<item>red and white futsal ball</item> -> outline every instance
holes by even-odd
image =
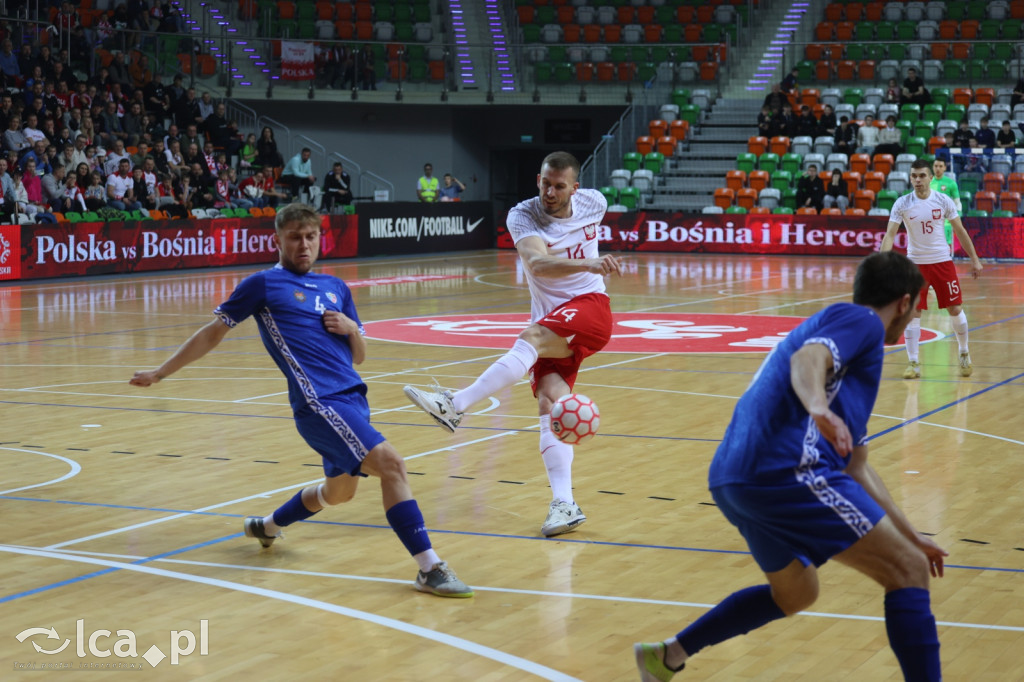
[[[570,394],[557,399],[551,408],[551,430],[562,441],[570,445],[578,444],[589,439],[596,434],[600,423],[600,415],[597,405],[589,398],[580,394]]]

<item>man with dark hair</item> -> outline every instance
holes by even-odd
[[[554,498],[540,532],[547,537],[573,531],[587,519],[573,497],[571,477],[573,447],[561,441],[551,429],[550,410],[555,401],[571,392],[582,361],[603,348],[610,339],[612,324],[610,305],[603,276],[621,273],[619,261],[612,255],[598,255],[598,231],[608,204],[598,190],[579,188],[580,163],[567,152],[555,152],[544,158],[537,180],[539,195],[515,205],[508,214],[507,227],[516,245],[531,295],[531,323],[519,336],[510,351],[491,365],[469,387],[455,392],[404,387],[407,397],[453,434],[467,410],[477,402],[513,384],[529,372],[531,387],[538,402],[540,421],[540,449]]]
[[[886,343],[896,343],[912,315],[923,279],[916,266],[901,254],[873,253],[859,264],[853,287],[853,303],[835,303],[802,322],[768,355],[738,403],[709,469],[709,486],[716,505],[743,536],[768,583],[737,591],[676,635],[662,642],[635,644],[634,653],[642,680],[667,682],[696,652],[810,607],[818,597],[818,567],[833,558],[877,581],[884,589],[885,616],[890,645],[907,680],[941,680],[937,627],[930,607],[929,576],[942,577],[946,552],[929,538],[916,531],[867,460],[867,424],[878,392]]]
[[[961,288],[945,236],[943,221],[948,220],[963,249],[970,256],[972,277],[979,277],[983,268],[970,237],[964,228],[953,200],[948,196],[931,188],[932,167],[926,159],[918,159],[911,164],[910,180],[914,191],[899,198],[892,207],[886,233],[880,247],[882,251],[890,250],[901,224],[906,225],[908,241],[907,255],[920,269],[926,281],[922,288],[914,316],[906,328],[905,339],[909,363],[903,374],[904,379],[920,378],[919,348],[921,311],[927,309],[927,290],[929,286],[935,291],[938,307],[947,310],[959,348],[959,368],[961,376],[968,377],[973,371],[968,345],[968,322],[962,308],[963,298]]]
[[[818,175],[818,169],[816,165],[810,164],[797,183],[796,203],[798,208],[808,207],[812,207],[820,211],[823,205],[824,189],[823,184]]]
[[[157,369],[136,372],[129,383],[144,387],[153,385],[214,350],[229,331],[251,316],[256,320],[265,348],[286,377],[296,426],[306,443],[323,457],[324,482],[305,487],[270,515],[246,517],[243,532],[269,549],[286,526],[310,518],[326,507],[347,502],[354,496],[361,476],[379,477],[387,521],[419,566],[415,588],[442,597],[473,597],[473,592],[433,550],[422,515],[409,485],[404,461],[392,444],[371,425],[365,385],[353,366],[363,363],[367,349],[362,327],[348,286],[337,277],[311,272],[319,254],[321,217],[308,205],[291,204],[276,214],[274,242],[279,252],[279,265],[244,278],[228,299],[214,310],[215,318],[199,330]]]
[[[281,181],[289,186],[291,193],[292,201],[298,201],[300,197],[300,192],[303,188],[308,191],[316,182],[316,178],[312,171],[311,154],[311,149],[307,147],[303,149],[289,160],[284,169],[281,176]]]

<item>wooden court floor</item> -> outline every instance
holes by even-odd
[[[805,317],[833,301],[848,300],[856,259],[627,254],[625,276],[608,281],[615,313],[635,313],[616,333],[653,345],[590,357],[577,384],[602,410],[601,435],[575,451],[575,495],[590,520],[575,533],[546,541],[538,535],[551,497],[537,447],[535,405],[524,382],[481,404],[451,436],[406,403],[401,388],[408,383],[464,387],[510,344],[514,333],[494,320],[528,311],[529,299],[514,253],[486,252],[321,263],[320,269],[349,280],[369,335],[369,357],[363,367],[375,424],[403,452],[436,549],[477,592],[473,600],[442,600],[413,590],[415,566],[386,524],[377,487],[367,479],[354,500],[294,526],[268,551],[240,534],[242,516],[268,513],[321,474],[319,460],[294,432],[282,377],[264,352],[251,320],[232,332],[214,353],[149,390],[128,386],[133,370],[155,366],[210,317],[210,312],[252,268],[33,283],[0,287],[0,667],[2,679],[24,679],[44,666],[119,671],[134,663],[148,680],[636,680],[631,644],[670,636],[732,591],[762,581],[740,537],[713,506],[706,488],[706,468],[737,400],[765,355],[765,347],[677,352],[681,339],[716,335],[710,320],[739,329],[764,317]],[[946,680],[1024,680],[1024,264],[990,263],[979,280],[963,279],[975,373],[959,378],[947,315],[931,310],[922,321],[938,338],[922,347],[923,378],[904,382],[905,352],[892,348],[872,422],[871,459],[912,521],[950,551],[946,577],[932,584]],[[821,570],[822,594],[812,610],[698,654],[678,680],[899,680],[901,673],[887,645],[880,588],[843,566],[828,564]],[[427,323],[406,339],[384,341],[380,323],[410,318]],[[495,332],[480,348],[437,341],[430,333],[446,326],[456,335]],[[452,324],[453,315],[477,316],[485,325]]]

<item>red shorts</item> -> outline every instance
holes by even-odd
[[[530,370],[531,388],[535,396],[539,380],[547,374],[556,373],[572,388],[582,361],[603,348],[609,342],[613,323],[609,297],[603,294],[592,293],[582,295],[569,300],[538,321],[538,324],[569,340],[569,347],[573,354],[563,358],[539,358]]]
[[[927,310],[927,294],[929,286],[935,291],[938,302],[938,307],[942,309],[962,304],[962,295],[956,270],[952,260],[933,264],[919,264],[918,267],[927,282],[921,292],[917,308],[919,310]]]

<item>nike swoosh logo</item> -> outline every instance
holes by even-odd
[[[466,227],[466,232],[469,233],[473,231],[483,220],[483,217],[473,222],[468,223]]]

